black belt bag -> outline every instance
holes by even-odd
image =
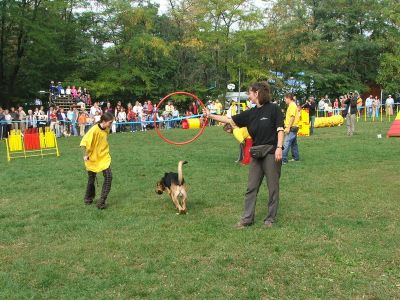
[[[295,127],[294,126],[290,127],[290,132],[292,132],[297,133],[299,129],[299,127]]]
[[[259,159],[263,158],[268,155],[267,154],[276,152],[275,151],[275,146],[273,145],[257,145],[259,146],[254,146],[250,148],[250,154],[252,158]]]

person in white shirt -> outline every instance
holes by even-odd
[[[124,132],[126,124],[124,124],[127,120],[127,116],[124,107],[121,106],[121,108],[119,112],[118,113],[117,118],[119,125],[118,123],[117,131],[122,132]]]
[[[96,101],[90,109],[90,114],[89,114],[91,118],[95,118],[94,117],[96,114],[96,112],[100,112],[101,111],[99,107],[99,103],[97,102]]]
[[[367,99],[366,97],[365,104],[367,112],[367,116],[370,117],[371,117],[372,114],[372,110],[373,98],[371,94]]]
[[[394,100],[390,94],[389,96],[386,100],[385,104],[386,110],[386,115],[388,116],[392,116],[393,114],[393,110]]]
[[[67,95],[71,95],[71,90],[70,86],[67,86],[66,90],[65,91],[66,96]]]

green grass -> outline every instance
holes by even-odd
[[[281,182],[281,199],[277,225],[269,231],[261,227],[266,212],[266,184],[261,188],[257,205],[256,224],[248,229],[236,230],[232,227],[241,217],[248,168],[234,163],[239,149],[237,142],[220,128],[210,128],[195,142],[183,147],[172,146],[160,140],[154,132],[111,135],[109,140],[112,155],[113,185],[107,210],[100,211],[94,206],[83,206],[83,197],[87,177],[83,167],[78,137],[59,139],[61,157],[31,158],[6,162],[5,143],[0,143],[0,299],[85,299],[283,299],[328,298],[343,299],[356,298],[379,299],[400,298],[399,150],[400,139],[377,139],[377,133],[385,135],[391,123],[357,123],[355,137],[347,138],[344,127],[317,129],[315,136],[299,138],[301,161],[283,166]],[[189,215],[177,216],[171,202],[166,195],[159,196],[154,191],[155,182],[167,171],[175,171],[180,158],[190,161],[184,168],[184,174],[189,186]],[[169,137],[182,140],[194,132],[175,130],[168,133]],[[99,187],[103,179],[99,176]]]

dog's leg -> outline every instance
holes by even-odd
[[[180,215],[181,213],[183,210],[183,209],[180,204],[178,199],[177,198],[174,194],[171,194],[171,197],[174,204],[176,208],[179,212]]]
[[[186,207],[187,201],[187,197],[186,188],[183,186],[181,189],[181,205],[183,210],[182,213],[185,214],[186,214],[187,210],[187,205]]]

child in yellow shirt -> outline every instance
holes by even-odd
[[[102,172],[104,177],[104,181],[101,196],[97,204],[98,209],[104,209],[107,207],[106,200],[111,189],[112,175],[110,166],[111,162],[111,157],[109,151],[109,147],[107,139],[109,134],[110,128],[115,117],[110,113],[106,111],[101,117],[99,122],[93,125],[91,129],[85,134],[81,141],[80,146],[84,151],[84,160],[86,169],[88,172],[88,182],[84,202],[88,205],[92,204],[95,196],[95,181],[97,173]]]

